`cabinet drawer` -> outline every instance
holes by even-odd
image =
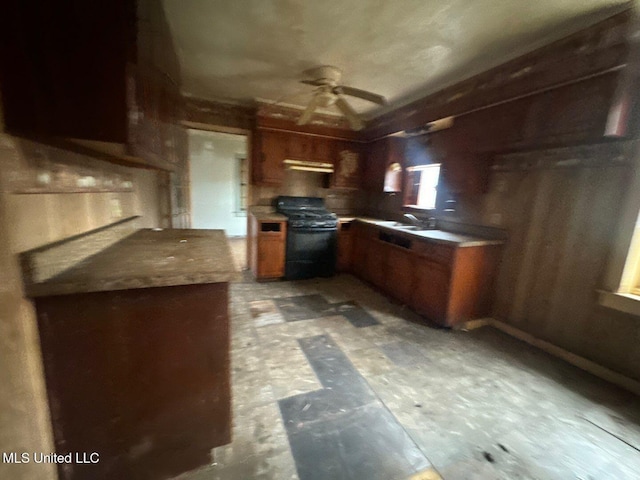
[[[448,264],[453,262],[455,252],[455,248],[432,242],[414,242],[412,250],[416,253],[435,261]]]
[[[286,224],[283,222],[278,222],[262,221],[258,223],[258,229],[257,234],[259,238],[274,238],[272,237],[280,238],[280,237],[284,238],[286,234]]]

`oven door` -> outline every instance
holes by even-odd
[[[318,276],[332,276],[335,272],[337,253],[337,228],[289,228],[287,234],[285,274],[286,279],[295,279],[310,278]]]

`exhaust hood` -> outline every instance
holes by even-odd
[[[328,173],[334,173],[333,164],[320,162],[285,159],[283,163],[287,169],[313,172]]]

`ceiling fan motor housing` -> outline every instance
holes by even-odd
[[[304,72],[311,78],[320,80],[325,82],[330,85],[335,85],[339,83],[341,79],[342,75],[342,71],[336,67],[327,65],[311,69]]]
[[[334,104],[337,98],[335,94],[330,90],[322,88],[316,94],[318,101],[319,106],[325,108],[330,106]]]

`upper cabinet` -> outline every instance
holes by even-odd
[[[360,143],[305,134],[263,129],[259,129],[254,132],[253,143],[252,182],[257,185],[274,186],[282,184],[285,174],[284,159],[319,162],[333,164],[334,170],[331,184],[332,188],[349,189],[356,189],[360,187],[362,167],[362,156]]]
[[[286,133],[263,130],[258,130],[253,136],[253,144],[252,179],[254,184],[259,185],[277,185],[281,184],[284,176],[284,168],[283,161],[287,157],[289,145],[289,137]]]
[[[135,60],[136,17],[135,2],[123,0],[112,2],[89,2],[77,0],[62,2],[37,1],[27,2],[13,0],[4,5],[0,23],[0,43],[7,47],[1,49],[2,95],[6,128],[12,132],[27,135],[50,136],[122,143],[127,142],[127,65]]]
[[[181,114],[181,97],[176,83],[177,59],[170,43],[161,5],[155,2],[136,2],[132,0],[117,0],[110,2],[88,2],[77,0],[62,2],[37,1],[28,3],[10,0],[0,19],[0,45],[11,46],[0,50],[0,70],[2,74],[2,97],[5,125],[9,132],[74,149],[80,144],[86,153],[100,154],[100,158],[174,171],[186,153],[183,129],[177,125]]]
[[[488,155],[475,151],[468,132],[455,124],[452,128],[435,133],[429,136],[428,142],[424,147],[435,163],[441,163],[439,189],[458,195],[475,195],[485,193],[488,187],[488,178],[490,162]]]
[[[371,143],[367,147],[367,153],[363,178],[363,184],[364,188],[371,191],[392,193],[393,192],[401,192],[403,171],[406,166],[406,159],[405,155],[406,143],[406,139],[399,137],[387,137]]]
[[[351,142],[340,141],[336,141],[334,147],[334,166],[333,185],[335,188],[356,189],[361,187],[361,156],[361,148],[359,144]]]

